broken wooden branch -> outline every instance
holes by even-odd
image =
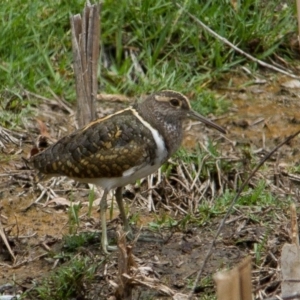
[[[219,272],[214,275],[214,279],[216,283],[217,289],[217,300],[252,300],[252,293],[251,270],[251,257],[248,257],[239,264],[231,270]]]
[[[281,260],[282,282],[281,288],[282,294],[283,299],[294,297],[290,299],[296,299],[296,295],[300,292],[300,256],[299,239],[297,218],[296,207],[293,202],[291,205],[291,236],[292,244],[285,244],[282,249]]]
[[[77,118],[78,126],[81,127],[90,122],[96,118],[95,101],[97,96],[98,84],[97,74],[100,49],[100,4],[93,4],[87,3],[82,13],[82,17],[80,14],[71,17],[72,40],[73,58],[74,62],[73,63],[76,83],[77,105]]]

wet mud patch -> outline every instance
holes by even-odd
[[[219,93],[233,104],[227,117],[224,115],[219,122],[228,128],[230,133],[229,138],[233,138],[234,143],[247,143],[252,147],[260,148],[273,147],[285,138],[300,129],[300,88],[286,88],[292,80],[288,77],[282,76],[277,78],[269,75],[268,79],[259,84],[255,84],[246,76],[236,77],[230,78],[232,87],[230,88],[226,87],[226,82],[218,84]],[[291,143],[298,143],[297,138]],[[297,155],[296,159],[300,158]]]

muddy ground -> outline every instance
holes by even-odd
[[[106,299],[113,296],[115,289],[114,282],[118,282],[118,251],[106,257],[100,250],[99,237],[100,224],[96,198],[91,213],[88,206],[89,188],[85,185],[76,183],[66,178],[52,179],[48,182],[34,183],[32,171],[27,169],[21,157],[28,157],[32,144],[32,139],[42,132],[41,126],[46,125],[46,131],[52,138],[56,139],[74,130],[74,115],[67,111],[61,102],[45,100],[34,110],[34,115],[24,121],[24,131],[0,131],[0,205],[1,221],[15,259],[11,255],[2,241],[0,241],[0,293],[12,295],[28,291],[61,266],[68,263],[65,237],[88,232],[92,234],[92,239],[71,254],[75,257],[89,257],[96,268],[95,276],[89,284],[83,283],[81,289],[73,299]],[[232,78],[230,89],[227,80],[218,83],[213,89],[230,103],[229,111],[214,120],[227,129],[228,133],[225,137],[198,124],[189,127],[183,144],[189,149],[194,148],[199,140],[203,146],[208,138],[212,139],[221,153],[220,158],[236,166],[236,174],[227,174],[225,170],[220,170],[222,186],[216,186],[216,197],[227,188],[234,188],[234,178],[245,178],[238,172],[247,173],[262,156],[289,135],[300,129],[300,89],[287,77],[274,74],[263,74],[259,79],[245,75]],[[138,267],[149,267],[143,277],[155,278],[159,284],[167,286],[175,292],[188,295],[223,215],[216,215],[203,222],[187,222],[186,226],[163,226],[155,234],[148,231],[148,224],[155,224],[165,216],[171,216],[173,221],[183,220],[191,213],[180,193],[176,197],[176,185],[171,186],[174,203],[163,193],[162,200],[158,196],[166,188],[170,188],[170,182],[162,177],[160,185],[156,184],[151,193],[152,208],[149,212],[149,183],[146,179],[142,184],[128,187],[124,193],[129,214],[134,222],[134,230],[154,236],[153,242],[133,242],[133,253]],[[253,262],[252,280],[256,299],[280,295],[280,255],[283,244],[289,241],[289,211],[274,203],[271,207],[241,206],[232,212],[216,244],[214,251],[196,288],[195,299],[204,299],[215,294],[215,288],[210,278],[217,271],[233,266],[249,254]],[[268,183],[267,188],[271,190],[280,202],[294,200],[298,207],[298,188],[295,168],[299,165],[299,137],[281,148],[256,175],[257,180],[264,178]],[[158,290],[141,285],[134,287],[134,299],[172,299]],[[109,236],[116,240],[116,230],[120,223],[116,206],[107,212]],[[99,117],[127,106],[127,102],[98,102]],[[78,224],[69,220],[72,202],[81,203]],[[256,246],[264,240],[264,246],[260,253],[261,259],[257,260]],[[252,156],[247,163],[245,149],[249,150]],[[211,191],[207,197],[213,201],[214,196]],[[193,212],[194,220],[201,217]],[[34,299],[37,294],[33,293],[28,298]],[[32,97],[28,93],[23,97]]]

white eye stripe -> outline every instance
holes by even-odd
[[[162,102],[168,102],[169,101],[169,97],[158,95],[156,95],[154,96],[155,100]]]
[[[191,106],[189,101],[187,97],[182,94],[181,93],[170,90],[163,90],[163,91],[153,94],[153,96],[156,101],[163,102],[170,102],[171,99],[175,99],[179,101],[180,104],[178,105],[174,105],[170,104],[174,107],[179,108],[183,107],[182,108],[186,107],[187,109],[191,109]]]

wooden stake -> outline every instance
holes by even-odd
[[[216,283],[217,287],[217,300],[252,300],[252,293],[251,270],[251,257],[247,257],[237,266],[232,269],[232,270],[220,272],[214,275],[214,279]]]
[[[298,225],[297,220],[296,207],[293,202],[291,205],[291,236],[292,244],[285,244],[282,249],[281,260],[282,279],[282,284],[281,288],[282,292],[282,297],[285,298],[292,297],[299,294],[300,288],[300,253],[299,242]]]
[[[81,127],[90,122],[96,118],[95,101],[97,96],[98,86],[98,81],[97,74],[100,49],[100,4],[91,5],[88,1],[82,13],[82,17],[78,14],[71,17],[72,40],[73,58],[73,64],[76,84],[77,104],[77,118],[78,126]]]

